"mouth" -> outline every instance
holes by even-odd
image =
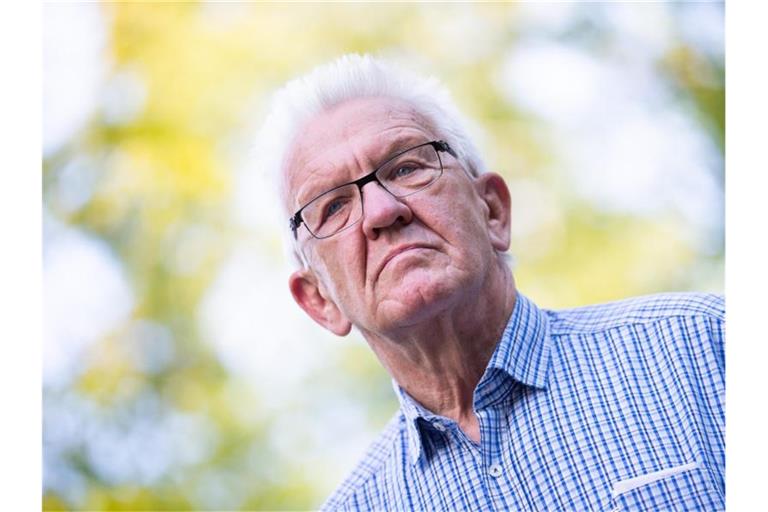
[[[377,270],[375,275],[377,279],[381,273],[384,269],[393,259],[402,254],[406,252],[414,250],[427,249],[431,249],[433,248],[423,244],[407,244],[397,247],[388,253],[381,263],[377,269]]]

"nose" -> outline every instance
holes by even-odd
[[[380,231],[399,223],[403,225],[409,224],[413,218],[413,213],[408,205],[393,195],[376,182],[371,182],[361,189],[363,205],[363,215],[362,228],[366,236],[372,240],[378,238]]]

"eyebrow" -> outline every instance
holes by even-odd
[[[387,149],[383,152],[386,156],[377,164],[375,168],[379,167],[388,160],[398,153],[410,148],[411,147],[428,142],[426,140],[419,142],[417,137],[413,135],[394,139],[384,148]]]

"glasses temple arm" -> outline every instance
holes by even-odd
[[[446,141],[440,140],[433,143],[438,151],[443,151],[447,152],[455,158],[458,158],[457,154],[449,144]]]

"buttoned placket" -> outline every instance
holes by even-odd
[[[510,460],[504,458],[503,446],[509,442],[506,430],[506,412],[510,407],[510,393],[514,387],[513,381],[506,381],[500,382],[493,379],[489,381],[481,381],[476,392],[477,416],[480,427],[481,435],[480,444],[477,449],[483,470],[483,480],[486,486],[487,496],[491,506],[497,510],[504,510],[510,508],[510,502],[514,502],[513,510],[530,510],[531,504],[527,500],[519,484],[521,476]],[[499,385],[503,386],[504,390],[498,395]],[[496,374],[496,379],[502,376]]]

